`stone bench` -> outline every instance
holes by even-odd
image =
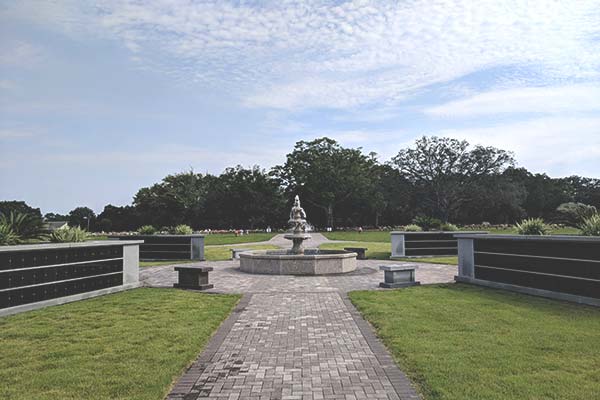
[[[178,273],[178,282],[173,285],[176,288],[200,290],[204,290],[213,288],[214,284],[209,284],[209,272],[213,270],[213,267],[201,266],[185,266],[175,266],[174,268]]]
[[[231,258],[232,260],[239,259],[239,254],[245,252],[250,251],[250,249],[230,249],[232,253],[232,257]]]
[[[418,285],[421,283],[415,280],[415,270],[419,267],[413,264],[394,264],[392,265],[380,265],[378,269],[384,271],[384,282],[381,282],[379,286],[383,288],[398,288]]]
[[[367,252],[368,248],[356,247],[345,247],[343,250],[357,253],[357,259],[361,260],[365,260],[367,259],[366,254],[366,250]]]

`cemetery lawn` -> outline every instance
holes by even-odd
[[[600,309],[591,307],[462,284],[430,285],[390,291],[358,291],[350,293],[350,298],[367,320],[373,325],[401,368],[418,386],[426,400],[488,399],[501,400],[541,399],[572,400],[597,398],[600,388],[598,369],[600,362]]]
[[[267,241],[274,237],[277,233],[252,233],[245,235],[237,236],[233,233],[229,233],[225,234],[207,234],[205,237],[205,245],[222,245],[229,244],[246,243]]]
[[[193,361],[214,332],[231,311],[239,299],[237,295],[216,295],[171,289],[158,289],[143,288],[0,318],[0,398],[17,400],[92,399],[163,399],[173,383]]]
[[[206,261],[223,261],[231,259],[231,249],[233,246],[229,247],[219,246],[207,246],[205,249],[205,255]],[[184,260],[151,261],[140,261],[140,267],[147,267],[182,264],[200,262],[196,260],[192,260],[186,259]],[[251,245],[245,246],[235,246],[236,248],[240,248],[256,250],[269,250],[278,249],[278,247],[270,245]]]
[[[331,240],[335,240],[359,242],[384,242],[391,243],[390,231],[364,231],[360,233],[356,231],[340,231],[336,232],[321,232],[324,236]],[[556,229],[551,230],[551,234],[559,235],[568,234],[578,235],[580,232],[577,228],[569,227],[564,228]],[[506,229],[488,229],[489,233],[496,234],[518,234],[514,228],[508,228]]]
[[[368,249],[366,254],[368,258],[373,259],[386,260],[390,261],[391,251],[391,244],[388,242],[385,243],[381,242],[342,242],[340,243],[325,243],[319,246],[320,249],[336,250],[342,250],[346,247],[365,247]],[[394,260],[419,263],[426,263],[452,265],[458,265],[458,260],[457,256],[441,256],[439,257],[407,258],[400,258]]]

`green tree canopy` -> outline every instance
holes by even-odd
[[[430,137],[425,136],[415,142],[415,147],[403,149],[392,159],[392,165],[396,167],[400,173],[421,191],[425,210],[444,221],[448,221],[471,196],[469,189],[474,182],[483,177],[501,173],[506,167],[514,165],[514,159],[511,153],[494,147],[475,146],[471,150],[468,142],[450,138]]]

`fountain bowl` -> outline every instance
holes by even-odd
[[[339,274],[350,272],[356,270],[357,264],[356,258],[357,253],[340,250],[331,250],[305,249],[303,254],[295,254],[288,250],[259,250],[244,252],[240,254],[240,270],[244,272],[256,274],[285,275],[316,275]]]

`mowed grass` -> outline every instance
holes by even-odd
[[[360,233],[356,231],[340,231],[338,232],[321,232],[324,236],[331,240],[337,240],[357,242],[391,242],[390,231],[364,231]],[[565,228],[552,229],[550,234],[559,235],[563,235],[567,234],[574,235],[580,234],[579,229],[571,227],[563,227]],[[495,234],[517,234],[516,228],[508,228],[506,229],[488,229],[487,232]],[[468,229],[460,229],[464,231]]]
[[[335,250],[342,250],[346,247],[365,247],[368,249],[366,254],[369,259],[390,260],[391,252],[391,243],[373,242],[340,242],[338,243],[325,243],[319,246],[320,249]],[[458,256],[444,256],[442,257],[403,258],[394,259],[394,260],[410,262],[439,264],[456,265],[458,264]]]
[[[215,246],[211,247],[205,247],[205,255],[206,261],[223,261],[231,259],[231,247],[221,246]],[[140,261],[139,266],[143,268],[146,267],[181,264],[199,262],[196,260],[192,260],[187,259],[183,260],[150,261]],[[278,247],[270,245],[248,245],[246,246],[235,246],[235,248],[240,248],[254,250],[269,250],[278,249]]]
[[[418,385],[426,399],[476,399],[480,400],[541,399],[572,400],[597,399],[600,392],[600,309],[462,284],[445,285],[425,286],[389,291],[362,291],[349,293],[351,300],[374,326],[400,366]]]
[[[0,318],[0,398],[13,400],[100,399],[163,399],[173,382],[195,358],[220,324],[230,312],[240,297],[232,295],[211,295],[171,289],[154,289],[144,288]]]
[[[205,237],[205,245],[222,245],[229,244],[246,243],[268,241],[277,234],[275,233],[252,233],[245,235],[237,236],[233,233],[229,233],[225,234],[207,234]]]

